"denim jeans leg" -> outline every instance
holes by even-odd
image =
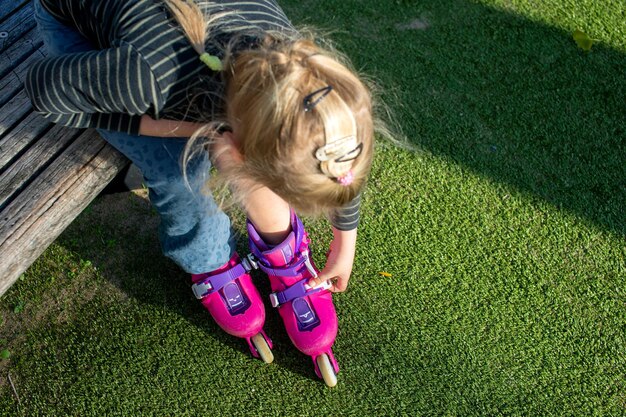
[[[207,154],[197,156],[188,163],[186,172],[187,182],[183,175],[180,160],[186,143],[186,139],[142,136],[134,136],[119,132],[99,130],[100,134],[113,146],[126,155],[142,171],[151,202],[161,217],[159,232],[163,253],[187,272],[197,274],[211,271],[226,263],[234,253],[235,243],[229,218],[217,206],[212,196],[203,189],[209,177],[211,164]]]
[[[98,129],[104,139],[134,162],[142,173],[149,191],[150,201],[160,215],[161,221],[159,235],[164,254],[175,262],[186,272],[199,274],[213,270],[226,263],[234,251],[235,246],[229,218],[218,208],[213,198],[202,190],[208,178],[211,165],[207,155],[199,156],[190,162],[187,169],[187,182],[183,177],[180,162],[186,139],[135,136],[124,133]],[[35,17],[42,38],[50,56],[95,50],[95,46],[74,29],[59,22],[41,5],[40,0],[34,0]]]
[[[97,49],[89,40],[84,37],[74,28],[64,25],[51,15],[41,4],[40,0],[34,0],[34,16],[41,36],[49,56],[52,57],[68,53],[84,52]]]

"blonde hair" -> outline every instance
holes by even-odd
[[[317,214],[344,206],[359,194],[369,174],[373,155],[374,122],[370,92],[351,68],[346,59],[332,50],[318,46],[313,40],[300,36],[294,39],[282,33],[267,32],[254,48],[233,52],[227,49],[224,61],[226,120],[217,120],[196,134],[188,144],[187,157],[197,150],[198,137],[207,136],[213,140],[219,140],[218,129],[226,125],[232,127],[239,142],[244,160],[236,166],[226,166],[219,172],[222,180],[236,190],[238,199],[243,200],[253,184],[266,186],[281,197],[300,213]],[[196,3],[180,0],[166,0],[167,4],[197,52],[202,54],[213,23],[220,20],[214,16],[205,17]],[[327,146],[330,155],[324,160],[316,159],[316,152],[327,145],[335,145],[347,140],[354,148],[333,153],[332,146]],[[305,99],[314,92],[323,89],[327,93],[316,104],[305,107]],[[354,177],[351,183],[342,185],[338,179],[349,173]]]

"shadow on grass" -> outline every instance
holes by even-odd
[[[626,60],[624,54],[597,44],[589,54],[578,49],[568,33],[508,13],[460,0],[442,3],[433,0],[416,2],[400,1],[391,8],[385,3],[370,1],[322,2],[281,2],[296,22],[304,20],[320,26],[341,28],[335,37],[341,47],[364,72],[374,75],[387,89],[384,94],[405,133],[421,148],[465,166],[495,181],[508,184],[586,219],[600,228],[624,236],[626,232],[623,204],[625,199],[626,159],[624,137],[626,133],[623,102],[626,92],[623,76]],[[116,285],[134,299],[175,311],[224,345],[248,355],[246,343],[222,332],[189,291],[186,274],[162,257],[156,238],[156,214],[149,223],[142,221],[145,213],[126,227],[112,227],[124,219],[112,217],[104,221],[114,242],[124,242],[129,251],[120,251],[115,243],[106,248],[85,250],[72,244],[72,239],[89,232],[89,222],[73,225],[59,241],[117,280]],[[315,379],[309,360],[292,348],[276,314],[269,308],[266,329],[275,342],[276,365]],[[268,284],[256,276],[260,291],[266,295],[269,291]],[[239,250],[247,252],[242,239]]]
[[[130,192],[103,196],[93,204],[62,234],[57,243],[69,249],[83,259],[89,259],[102,275],[129,297],[142,303],[151,304],[157,308],[172,311],[184,318],[208,337],[217,341],[222,345],[252,358],[246,340],[227,335],[216,323],[193,295],[190,288],[190,276],[169,260],[165,258],[161,252],[157,236],[158,216],[145,199]],[[266,301],[270,292],[269,281],[256,270],[253,279],[266,305],[266,324],[264,329],[274,342],[275,362],[271,366],[285,367],[306,377],[316,379],[310,359],[297,351],[292,345],[276,312]],[[238,251],[243,254],[248,252],[246,239],[239,238]],[[220,355],[217,351],[207,351],[207,355]]]
[[[560,208],[585,218],[602,229],[621,235],[626,235],[626,182],[626,95],[626,54],[598,43],[587,53],[577,47],[571,33],[504,11],[462,0],[398,0],[393,2],[324,0],[316,2],[299,2],[289,0],[280,2],[294,21],[338,30],[334,37],[356,66],[377,79],[383,88],[383,96],[405,134],[422,149],[465,166],[478,173],[543,199]],[[625,29],[607,24],[607,31]],[[580,10],[581,14],[593,11]]]
[[[366,72],[375,76],[391,91],[385,92],[403,130],[421,148],[464,165],[494,181],[508,184],[582,217],[602,229],[625,236],[624,212],[626,167],[624,112],[626,57],[621,53],[598,44],[587,54],[576,48],[570,34],[514,15],[464,1],[398,1],[391,3],[349,0],[342,2],[327,0],[297,2],[282,1],[296,22],[305,18],[318,26],[337,27],[349,33],[336,35],[341,47]],[[156,237],[157,217],[142,199],[132,197],[130,213],[125,205],[114,212],[96,204],[65,232],[57,242],[91,262],[130,299],[177,313],[219,344],[248,356],[246,342],[223,333],[189,292],[186,275],[162,256]],[[453,356],[449,350],[460,343],[446,340],[443,351],[425,354],[441,361],[425,359],[419,363],[424,368],[417,386],[435,390],[439,385],[448,388],[468,385],[477,370],[460,367],[458,362],[443,360]],[[309,360],[292,348],[276,314],[268,308],[267,330],[275,342],[276,365],[315,380]],[[372,342],[359,349],[385,363],[382,350]],[[270,292],[266,281],[255,277],[263,294]],[[458,383],[447,383],[446,372],[456,375]],[[384,334],[390,330],[381,322],[379,332]],[[489,384],[480,382],[481,391],[489,390]],[[240,249],[245,253],[245,242],[240,240]],[[377,312],[367,312],[366,317],[375,317]],[[436,405],[445,407],[445,397]]]

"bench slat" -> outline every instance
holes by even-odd
[[[83,131],[55,126],[34,112],[23,88],[23,81],[29,67],[38,60],[45,57],[45,51],[33,18],[33,2],[29,0],[0,0],[0,31],[6,31],[9,37],[0,39],[0,297],[31,264],[60,234],[74,219],[129,162],[124,156],[106,143],[94,130]]]
[[[41,55],[45,57],[44,48],[42,48],[43,43],[36,28],[33,28],[17,41],[10,46],[7,50],[0,54],[0,77],[2,77],[18,65],[25,59],[39,48]]]
[[[36,26],[33,16],[34,10],[32,2],[30,2],[23,7],[22,7],[14,14],[13,14],[0,24],[0,31],[7,32],[8,36],[9,37],[0,39],[0,53],[7,49],[15,42],[26,32]]]
[[[6,104],[2,107],[0,107],[0,149],[2,146],[2,139],[5,134],[8,134],[12,126],[19,120],[25,117],[30,112],[33,110],[30,100],[23,89]],[[4,164],[0,163],[0,169]]]
[[[22,123],[10,131],[0,142],[0,173],[8,168],[9,163],[13,159],[48,129],[52,124],[44,119],[39,115],[35,113],[31,113]]]
[[[23,89],[23,82],[30,66],[41,59],[45,56],[40,48],[21,63],[12,71],[5,75],[0,81],[0,106],[2,106],[15,96],[19,90]]]
[[[13,12],[27,3],[28,3],[32,0],[0,0],[0,22]]]
[[[61,233],[116,175],[128,162],[123,155],[111,147],[94,130],[88,130],[82,134],[14,200],[0,213],[0,296],[4,293],[30,265]]]
[[[80,130],[76,129],[69,129],[59,126],[55,126],[41,138],[0,176],[0,209],[8,204],[13,194],[14,194],[22,188],[39,172],[51,162],[56,154],[65,148],[74,138],[80,134]]]

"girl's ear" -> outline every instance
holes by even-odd
[[[227,131],[218,136],[210,147],[211,158],[214,162],[218,170],[228,169],[229,170],[244,162],[244,157],[240,150],[239,144],[236,142],[235,137],[232,132]]]
[[[226,138],[224,139],[229,141],[241,152],[243,148],[242,145],[241,141],[239,137],[236,132],[235,130],[231,131],[224,132],[225,137]]]

